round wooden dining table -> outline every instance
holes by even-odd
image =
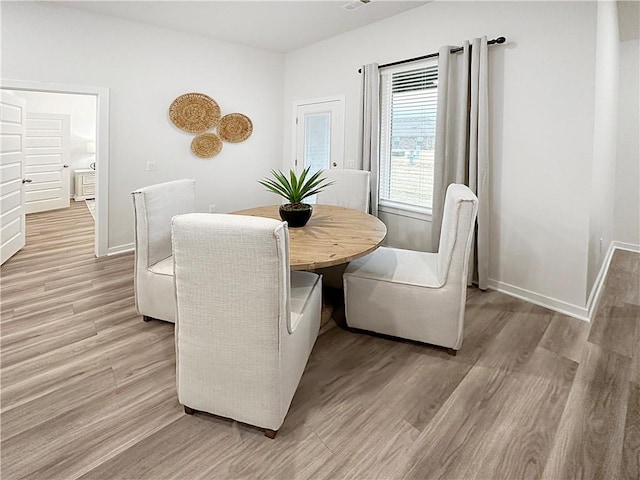
[[[387,230],[385,224],[376,217],[361,211],[343,207],[320,204],[314,204],[312,215],[308,223],[303,227],[289,228],[290,242],[290,269],[295,270],[313,270],[346,263],[374,251],[384,240]],[[281,220],[278,211],[280,205],[269,205],[233,212],[234,214],[272,218]]]

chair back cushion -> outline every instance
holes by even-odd
[[[137,266],[141,268],[147,268],[171,255],[171,219],[176,215],[193,212],[195,208],[195,180],[183,179],[144,187],[132,192],[135,213],[136,259]]]
[[[290,285],[288,247],[288,230],[285,223],[273,219],[235,215],[197,213],[177,216],[172,221],[173,253],[177,304],[176,339],[178,392],[182,403],[209,411],[213,401],[218,415],[239,419],[245,418],[248,411],[278,412],[282,411],[280,389],[280,331],[287,328],[286,321],[290,316],[289,295]]]
[[[324,170],[323,174],[326,179],[335,183],[317,194],[316,202],[320,204],[324,204],[340,206],[368,212],[369,208],[370,194],[370,172],[361,170],[345,169],[337,169]]]
[[[438,275],[440,284],[445,285],[450,274],[454,274],[456,279],[467,270],[468,258],[474,231],[478,205],[478,199],[467,186],[460,184],[450,184],[446,190],[443,216],[438,255]],[[466,283],[466,273],[463,279]]]

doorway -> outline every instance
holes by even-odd
[[[18,96],[30,98],[39,98],[44,101],[43,105],[54,103],[56,98],[62,98],[71,103],[91,103],[96,107],[91,111],[84,109],[84,115],[89,115],[93,119],[83,121],[84,130],[72,132],[71,151],[77,154],[68,165],[69,170],[84,171],[90,170],[94,172],[95,190],[95,205],[94,252],[97,257],[108,255],[108,158],[109,90],[102,87],[95,87],[22,81],[16,80],[2,80],[0,87]],[[71,188],[76,188],[77,182],[71,182]],[[95,171],[90,167],[95,166]]]
[[[5,90],[26,101],[25,163],[24,167],[25,179],[25,205],[27,214],[69,207],[71,197],[74,193],[73,179],[78,168],[89,168],[89,162],[95,161],[95,155],[88,153],[88,145],[95,144],[96,132],[96,112],[95,97],[87,95],[67,94]]]

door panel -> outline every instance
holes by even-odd
[[[9,182],[5,183],[3,181],[0,187],[0,195],[4,195],[4,194],[14,190],[14,186],[8,181],[12,179],[21,181],[21,175],[22,165],[18,162],[19,163],[14,163],[0,166],[0,178]]]
[[[28,114],[28,128],[39,130],[46,130],[59,131],[62,127],[62,119],[58,118],[36,118]]]
[[[41,189],[43,188],[30,192],[25,190],[25,198],[30,198],[32,202],[36,202],[41,203],[45,205],[48,204],[53,205],[59,192],[59,189]]]
[[[60,154],[41,154],[37,155],[30,155],[30,164],[31,168],[41,165],[46,166],[47,169],[50,169],[52,164],[54,165],[60,163]]]
[[[0,136],[0,140],[2,143],[2,150],[8,157],[12,154],[22,154],[22,138],[20,135],[5,133],[3,132]],[[11,160],[3,156],[4,160],[3,163],[6,163],[7,161],[11,162]]]
[[[31,169],[31,174],[28,176],[33,179],[33,183],[27,184],[25,186],[27,191],[31,190],[35,190],[32,184],[38,182],[38,183],[45,182],[60,182],[62,178],[61,172],[57,171],[51,172],[53,171],[43,170],[48,167],[36,167]]]
[[[15,217],[19,212],[15,211],[21,206],[21,195],[20,191],[16,190],[3,196],[3,201],[2,205],[5,209],[2,215],[4,219],[5,223]]]
[[[0,264],[3,263],[25,245],[25,213],[23,205],[23,183],[24,153],[23,149],[26,124],[26,101],[0,90],[0,225]]]
[[[2,105],[3,109],[0,109],[0,119],[3,123],[10,124],[24,124],[24,101],[22,104],[18,104],[11,100],[4,101],[4,93],[3,91]],[[3,130],[2,132],[3,134],[12,135],[13,132]],[[13,95],[12,98],[16,98]]]
[[[14,238],[19,237],[22,232],[21,220],[19,214],[14,216],[7,216],[3,226],[3,233],[5,236],[5,238],[13,239]]]
[[[69,167],[70,115],[61,114],[27,113],[25,175],[31,182],[25,187],[25,204],[27,213],[31,213],[68,207],[70,203],[70,174]]]
[[[29,122],[27,122],[27,130],[26,147],[29,148],[46,147],[61,148],[63,143],[61,138],[57,137],[44,136],[51,133],[47,131],[37,131],[38,137],[34,136],[34,130],[29,128]],[[54,132],[54,134],[59,134],[59,132]]]

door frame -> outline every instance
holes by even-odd
[[[339,94],[330,96],[311,99],[294,101],[292,107],[292,121],[291,130],[292,134],[291,151],[291,161],[290,168],[297,172],[297,167],[295,163],[297,155],[297,145],[298,141],[297,136],[297,112],[299,107],[310,105],[333,102],[339,102],[340,108],[339,116],[342,126],[342,136],[343,140],[340,146],[341,152],[343,158],[342,163],[342,168],[344,168],[345,133],[346,122],[345,121],[345,104],[346,98],[344,94]]]
[[[109,186],[108,182],[109,162],[109,89],[105,87],[88,86],[69,84],[27,81],[10,79],[0,79],[0,89],[31,91],[54,93],[94,95],[96,99],[96,201],[96,220],[94,230],[94,252],[97,257],[108,255],[108,208]]]

